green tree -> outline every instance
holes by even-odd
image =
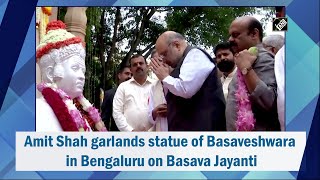
[[[234,19],[241,16],[246,15],[252,14],[256,11],[255,8],[245,7],[184,7],[180,8],[172,8],[168,13],[166,19],[168,26],[168,30],[173,30],[185,35],[188,41],[189,42],[194,45],[200,45],[206,47],[211,47],[215,46],[218,42],[222,41],[226,41],[228,37],[228,30],[229,26]]]

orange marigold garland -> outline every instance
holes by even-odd
[[[86,111],[84,111],[82,106],[78,100],[76,99],[73,101],[76,107],[79,111],[84,119],[86,119],[89,125],[93,131],[97,131],[97,129],[95,127],[95,123],[90,117]]]

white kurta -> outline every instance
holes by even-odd
[[[277,85],[277,99],[278,117],[280,122],[281,130],[284,131],[285,129],[285,121],[284,117],[285,101],[285,46],[283,46],[277,53],[275,57],[275,63],[274,68]]]
[[[131,79],[120,84],[115,94],[113,101],[113,117],[117,126],[120,131],[132,131],[133,129],[141,131],[146,131],[150,129],[152,125],[148,120],[148,102],[149,92],[152,82],[151,78],[147,78],[146,82],[142,85],[141,85],[132,78]]]

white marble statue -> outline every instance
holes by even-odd
[[[42,39],[37,49],[37,60],[41,73],[42,82],[37,85],[37,89],[41,92],[42,96],[36,100],[36,132],[43,132],[66,131],[106,131],[104,124],[101,120],[98,110],[92,106],[92,104],[82,96],[85,80],[85,73],[86,69],[85,64],[85,51],[81,39],[66,31],[64,22],[59,21],[55,21],[48,24],[47,33]]]

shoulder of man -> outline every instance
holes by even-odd
[[[189,52],[192,52],[190,51],[201,53],[201,52],[205,54],[208,54],[205,50],[199,47],[194,46],[192,47],[191,48]]]
[[[258,49],[258,58],[261,57],[259,58],[274,59],[274,55],[270,53],[270,52],[265,49],[264,49],[262,45],[257,45]]]
[[[116,91],[117,87],[110,89],[106,91],[105,92],[106,95],[114,95]]]
[[[274,55],[269,52],[265,49],[264,49],[262,45],[258,44],[260,45],[257,45],[258,49],[258,56],[256,61],[254,62],[253,67],[254,68],[258,66],[266,65],[267,64],[273,66],[274,62]]]
[[[122,83],[118,85],[117,89],[118,89],[121,88],[119,89],[126,87],[134,81],[134,79],[132,78],[128,80],[123,82]]]
[[[192,51],[196,53],[201,53],[205,55],[209,60],[215,64],[213,59],[209,53],[205,50],[199,47],[194,47],[188,52]]]

